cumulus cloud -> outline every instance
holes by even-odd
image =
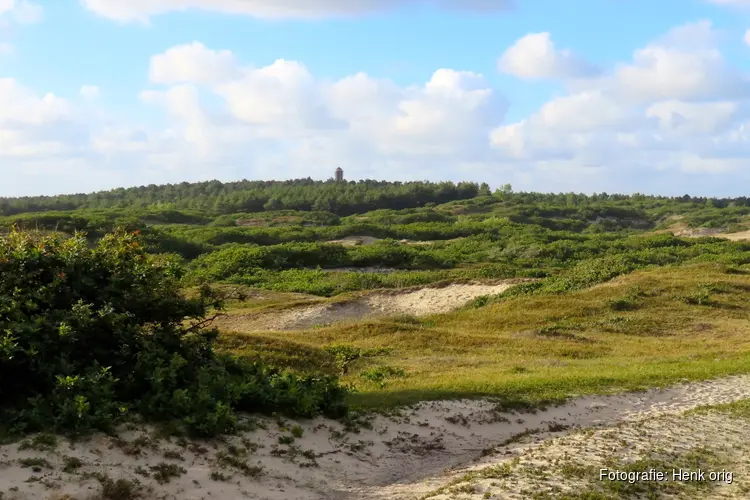
[[[55,186],[62,186],[68,190],[72,189],[79,181],[83,187],[91,180],[90,186],[101,179],[92,174],[91,165],[86,165],[86,169],[73,170],[72,166],[80,161],[81,147],[85,145],[88,135],[84,127],[86,121],[77,117],[74,109],[67,100],[50,93],[40,96],[11,78],[1,78],[0,83],[0,163],[14,175],[7,175],[3,188],[4,194],[32,194],[35,187],[41,186],[43,191],[56,192]]]
[[[42,125],[60,121],[70,115],[70,107],[67,101],[51,93],[46,94],[40,98],[36,97],[33,92],[24,87],[12,78],[0,78],[0,126],[19,128],[25,126]]]
[[[149,68],[149,80],[154,83],[171,84],[185,82],[192,82],[204,84],[216,83],[227,80],[232,77],[236,67],[233,54],[228,50],[217,51],[208,49],[200,42],[193,43],[176,46],[169,49],[163,53],[152,56]]]
[[[741,116],[741,112],[746,111],[738,102],[724,101],[694,103],[674,100],[668,100],[655,103],[646,109],[646,116],[656,118],[659,129],[663,131],[669,131],[687,135],[717,134],[726,132],[736,117]]]
[[[100,16],[122,22],[147,22],[150,17],[164,13],[191,10],[200,10],[245,15],[261,18],[293,18],[312,19],[339,16],[358,16],[395,9],[416,4],[434,5],[441,8],[477,11],[504,11],[513,6],[513,0],[286,0],[282,1],[276,0],[130,0],[126,2],[121,0],[82,0],[83,5]]]
[[[710,22],[704,20],[674,28],[661,37],[634,52],[632,62],[619,65],[612,74],[602,79],[588,82],[600,88],[607,88],[629,102],[642,103],[671,99],[688,100],[743,99],[750,96],[750,81],[747,76],[727,62],[718,45],[719,35]]]
[[[727,63],[718,47],[719,35],[708,21],[700,21],[675,28],[634,53],[632,62],[619,65],[607,74],[570,86],[570,94],[552,99],[525,119],[495,128],[489,136],[493,147],[501,153],[527,165],[579,166],[583,170],[598,166],[614,179],[625,171],[629,184],[650,181],[629,176],[641,170],[656,179],[662,175],[680,173],[702,178],[706,188],[711,185],[704,176],[731,172],[748,179],[750,172],[744,166],[750,153],[749,90],[747,76]],[[680,182],[689,185],[684,177]]]
[[[388,81],[375,79],[362,73],[336,81],[328,81],[317,78],[299,61],[279,60],[260,68],[235,65],[230,53],[193,45],[184,45],[168,49],[165,53],[152,57],[150,73],[155,82],[179,82],[202,86],[206,92],[222,99],[224,115],[213,119],[225,125],[230,122],[251,128],[256,136],[264,138],[310,140],[324,136],[318,147],[334,136],[344,141],[354,141],[373,150],[398,154],[420,154],[427,151],[452,152],[468,143],[484,142],[482,149],[487,152],[486,135],[491,127],[502,121],[506,104],[483,76],[472,72],[440,69],[424,85],[401,88]],[[190,99],[170,100],[170,92],[181,88],[176,87],[166,92],[146,92],[141,96],[144,101],[165,104],[172,115],[183,117],[201,108],[197,91],[193,88]],[[164,64],[174,54],[179,54],[180,64]],[[219,78],[206,78],[210,75],[223,75]]]
[[[548,32],[527,34],[505,51],[498,61],[498,66],[501,71],[521,78],[530,79],[577,78],[595,76],[599,70],[593,65],[575,56],[568,50],[557,50]]]

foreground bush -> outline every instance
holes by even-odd
[[[346,412],[343,402],[346,392],[335,377],[322,375],[301,377],[213,352],[217,331],[207,328],[209,310],[222,308],[220,299],[206,286],[197,297],[187,299],[180,294],[181,268],[172,260],[147,255],[136,234],[119,232],[105,236],[91,249],[81,234],[64,241],[55,237],[36,238],[27,233],[13,232],[0,240],[0,425],[15,433],[38,431],[84,432],[95,429],[106,430],[134,413],[152,421],[179,422],[188,433],[207,436],[234,430],[236,423],[235,411],[283,412],[291,416],[310,417],[321,413],[335,417]]]

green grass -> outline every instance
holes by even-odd
[[[719,412],[726,413],[734,417],[739,418],[750,419],[750,399],[742,399],[730,403],[714,405],[708,405],[699,407],[692,410],[688,413],[698,413]]]
[[[486,306],[404,322],[402,318],[363,321],[359,323],[301,331],[236,334],[226,333],[222,342],[239,355],[270,356],[294,369],[310,368],[309,363],[332,370],[332,361],[322,349],[337,343],[363,349],[389,349],[386,354],[353,362],[343,380],[359,390],[349,398],[353,404],[366,408],[381,408],[436,399],[494,397],[506,405],[516,407],[554,403],[577,395],[641,389],[675,383],[682,380],[700,380],[750,371],[750,327],[747,323],[750,276],[733,272],[718,263],[641,270],[589,289],[572,292],[511,297]],[[384,384],[372,383],[372,374],[382,370],[401,374]],[[684,301],[686,295],[708,293],[708,302]],[[612,306],[626,301],[629,307]]]

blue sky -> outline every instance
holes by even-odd
[[[147,0],[0,0],[0,163],[12,181],[0,185],[0,196],[51,194],[186,180],[301,177],[328,178],[337,164],[352,178],[477,180],[526,190],[649,192],[671,194],[739,195],[750,176],[748,50],[745,34],[750,26],[750,0],[518,0],[512,6],[508,0]]]

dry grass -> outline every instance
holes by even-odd
[[[370,408],[443,398],[497,396],[510,405],[557,401],[576,395],[638,389],[686,380],[696,380],[750,371],[750,334],[748,295],[750,275],[711,264],[641,271],[621,278],[609,285],[567,294],[515,298],[485,307],[422,318],[398,317],[304,331],[272,332],[224,340],[237,352],[259,352],[252,346],[273,339],[282,352],[284,343],[298,353],[310,348],[324,359],[325,354],[315,350],[333,344],[345,344],[360,348],[391,348],[391,354],[355,363],[344,380],[359,387],[352,401]],[[404,370],[406,376],[376,384],[361,377],[362,371],[382,366]],[[287,366],[296,367],[292,355]]]

